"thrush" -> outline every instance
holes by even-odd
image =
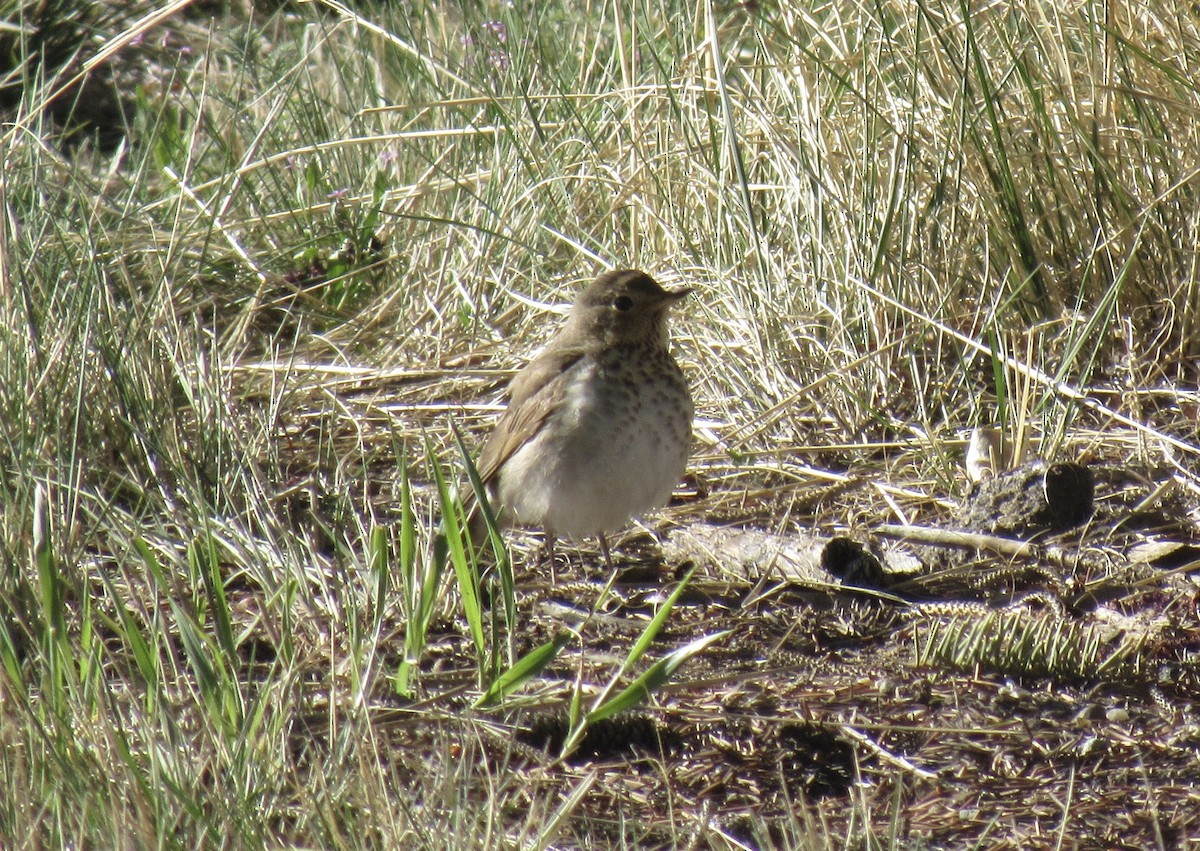
[[[668,314],[692,289],[666,290],[643,271],[619,270],[603,274],[578,296],[562,329],[511,381],[508,408],[499,418],[478,459],[477,468],[501,524],[543,526],[552,566],[554,536],[597,536],[606,564],[612,565],[605,534],[622,528],[631,518],[664,505],[684,473],[690,450],[693,404],[685,377],[669,350]],[[478,545],[487,530],[478,511],[473,511],[470,526],[473,541]]]

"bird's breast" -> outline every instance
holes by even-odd
[[[501,499],[521,522],[542,524],[564,535],[588,535],[620,528],[631,517],[662,506],[684,473],[691,443],[692,402],[683,374],[668,353],[618,349],[607,355],[582,359],[573,366],[561,405],[548,417],[538,435],[509,459],[501,477]]]

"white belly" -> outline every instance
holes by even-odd
[[[505,461],[498,485],[499,502],[517,523],[539,525],[556,534],[587,536],[620,529],[633,517],[664,505],[685,471],[691,440],[692,405],[667,404],[661,393],[625,382],[577,381],[565,404],[534,438]]]

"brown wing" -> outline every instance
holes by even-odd
[[[484,484],[494,479],[502,466],[517,449],[535,436],[545,422],[547,417],[563,397],[570,369],[586,355],[583,348],[545,349],[520,371],[510,385],[510,400],[507,409],[497,422],[482,450],[476,466]]]

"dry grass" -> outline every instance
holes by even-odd
[[[1198,473],[1196,372],[1200,18],[1184,3],[965,8],[960,4],[663,4],[281,5],[279,9],[130,3],[123,16],[87,16],[68,4],[9,4],[4,55],[15,56],[0,136],[0,458],[0,716],[0,844],[114,847],[1179,847],[1200,837],[1195,796],[1198,611],[1194,574]],[[698,402],[696,453],[672,506],[621,542],[626,566],[607,589],[584,542],[548,584],[529,533],[513,534],[513,596],[486,581],[474,640],[458,578],[433,574],[432,539],[441,507],[434,469],[461,476],[452,421],[474,442],[496,413],[506,379],[550,333],[576,290],[601,269],[620,264],[698,287],[673,336]],[[985,553],[872,594],[846,589],[814,563],[825,535],[871,540],[883,524],[940,524],[969,489],[959,465],[968,429],[982,424],[1050,459],[1089,460],[1098,472],[1096,518],[1029,559]],[[488,684],[526,652],[556,648],[498,707],[475,707]],[[608,719],[601,710],[637,677],[655,675],[640,703]],[[740,545],[712,546],[713,524],[747,532]],[[668,610],[688,561],[700,569]]]

